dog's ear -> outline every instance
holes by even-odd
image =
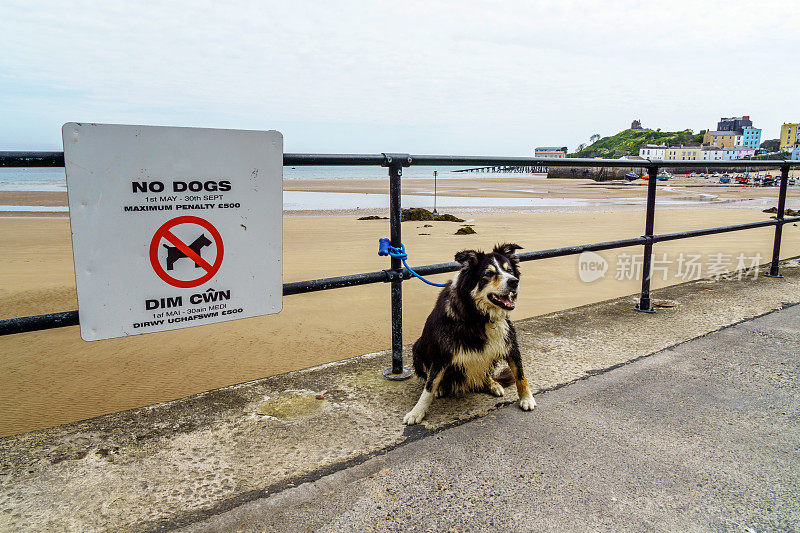
[[[456,261],[462,264],[462,266],[471,266],[477,264],[479,260],[479,252],[472,250],[464,250],[455,254],[455,261]]]
[[[503,255],[512,259],[515,259],[515,250],[523,249],[520,245],[512,243],[503,243],[495,246],[493,250],[495,253],[499,253]]]

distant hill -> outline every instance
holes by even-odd
[[[663,132],[650,129],[626,129],[612,136],[604,137],[576,152],[569,154],[569,157],[601,158],[614,158],[618,151],[626,152],[631,155],[638,155],[640,147],[644,144],[691,145],[701,145],[705,129],[694,135],[691,130],[687,130],[676,132]]]

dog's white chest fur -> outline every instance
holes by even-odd
[[[510,345],[507,341],[508,329],[508,323],[504,318],[493,323],[487,323],[486,328],[487,340],[482,350],[456,350],[453,359],[453,364],[461,368],[466,376],[464,386],[465,390],[479,390],[485,383],[487,374],[491,374],[497,362],[507,356]]]

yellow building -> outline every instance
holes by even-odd
[[[731,147],[736,144],[736,140],[737,132],[733,131],[708,131],[704,134],[703,143],[704,144],[721,148]]]
[[[779,142],[781,151],[792,151],[795,145],[799,144],[798,137],[798,123],[784,123],[781,127]]]
[[[665,160],[698,160],[702,159],[701,151],[701,147],[697,146],[679,146],[677,147],[667,147],[665,155]]]

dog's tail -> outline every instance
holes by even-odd
[[[163,244],[164,247],[168,249],[171,247],[166,244]]]
[[[504,387],[507,387],[516,382],[510,368],[509,367],[505,367],[497,373],[493,378]]]

